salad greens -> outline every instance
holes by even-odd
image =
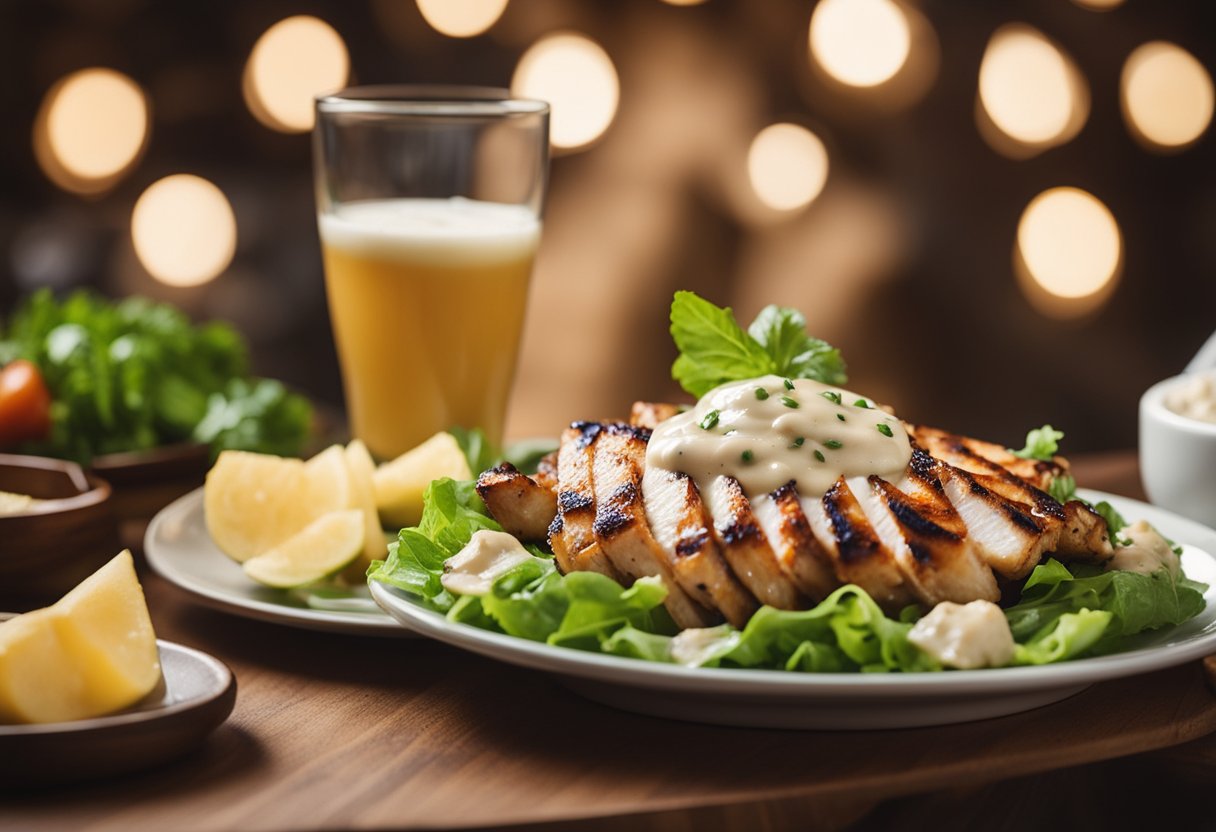
[[[526,439],[510,443],[500,449],[490,442],[484,431],[479,428],[468,429],[458,426],[446,429],[456,440],[468,462],[470,471],[475,472],[484,471],[502,462],[508,462],[525,474],[535,473],[541,459],[546,455],[556,450],[558,443],[550,439]]]
[[[1051,461],[1054,455],[1058,452],[1060,439],[1064,438],[1064,433],[1053,428],[1049,423],[1039,428],[1033,429],[1027,433],[1025,445],[1021,450],[1008,449],[1015,455],[1022,458],[1044,461]]]
[[[1141,632],[1182,623],[1203,610],[1206,586],[1180,575],[1176,579],[1165,568],[1150,575],[1121,570],[1105,571],[1095,566],[1076,564],[1067,567],[1052,558],[1035,568],[1024,585],[1020,602],[1005,611],[1016,641],[1041,639],[1046,630],[1061,628],[1060,622],[1071,614],[1100,611],[1109,617],[1078,628],[1073,637],[1085,639],[1085,646],[1076,652],[1099,654],[1117,651],[1126,645],[1125,638]]]
[[[168,305],[137,297],[113,302],[80,290],[59,302],[48,289],[30,296],[0,332],[0,366],[22,357],[37,365],[52,395],[50,434],[47,439],[23,446],[23,450],[88,462],[93,456],[112,452],[144,450],[175,442],[194,441],[210,444],[214,454],[230,447],[286,455],[298,454],[310,429],[311,407],[276,381],[251,378],[246,347],[237,331],[219,321],[194,326],[182,312]]]
[[[854,585],[842,586],[811,610],[794,611],[762,607],[741,631],[727,624],[697,632],[694,638],[679,635],[662,605],[667,591],[658,578],[643,578],[628,589],[592,571],[559,575],[550,555],[532,547],[533,557],[496,579],[485,596],[454,596],[441,583],[445,559],[458,553],[478,529],[501,529],[486,513],[472,483],[442,479],[429,485],[420,526],[401,530],[386,559],[372,564],[367,577],[399,588],[423,605],[461,623],[553,645],[647,660],[713,667],[761,668],[811,672],[873,672],[941,670],[939,663],[910,643],[907,637],[921,611],[909,606],[898,619],[889,618],[865,591]],[[1202,611],[1204,585],[1162,570],[1150,576],[1081,565],[1066,566],[1053,559],[1037,567],[1024,584],[1019,602],[1004,610],[1016,643],[1015,665],[1036,665],[1116,651],[1137,633],[1183,622]]]
[[[672,337],[681,353],[672,366],[672,376],[690,394],[697,397],[724,383],[775,374],[791,378],[808,378],[835,385],[842,385],[847,382],[844,362],[838,349],[807,334],[805,317],[793,308],[770,306],[763,309],[745,333],[737,322],[731,309],[718,307],[691,292],[677,291],[673,299],[670,316]]]

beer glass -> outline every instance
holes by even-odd
[[[327,293],[351,430],[380,459],[394,458],[439,431],[455,426],[483,429],[492,442],[500,443],[523,327],[532,266],[539,241],[548,165],[548,104],[511,98],[505,90],[461,87],[374,86],[353,88],[318,99],[314,144],[316,198]]]

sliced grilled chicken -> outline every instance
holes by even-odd
[[[898,485],[875,476],[847,480],[849,485],[878,537],[890,551],[919,600],[931,606],[943,601],[999,600],[1000,592],[992,571],[978,556],[969,539],[966,525],[947,497],[941,478],[941,464],[920,449],[914,449],[908,468]]]
[[[708,609],[718,609],[731,624],[741,628],[758,607],[757,601],[735,576],[723,558],[715,543],[706,510],[694,482],[685,474],[647,468],[641,484],[646,517],[655,539],[668,555],[674,576],[686,592]]]
[[[631,425],[652,430],[659,424],[675,415],[681,411],[681,406],[669,403],[637,401],[632,404],[629,421]]]
[[[564,574],[574,571],[596,571],[619,581],[621,577],[601,549],[593,531],[596,514],[595,495],[593,484],[593,448],[602,430],[600,423],[576,422],[563,432],[559,446],[557,512],[548,531],[549,541],[559,568]]]
[[[917,600],[892,553],[880,540],[846,481],[842,477],[820,500],[802,499],[802,505],[815,537],[833,560],[834,569],[839,582],[857,584],[887,610],[893,612]]]
[[[531,478],[540,486],[556,493],[558,489],[558,451],[555,450],[541,458],[538,462],[536,474]]]
[[[1105,563],[1115,555],[1105,520],[1086,504],[1075,500],[1064,504],[1064,522],[1056,552],[1062,559],[1086,561],[1096,563]]]
[[[1059,538],[1059,530],[1043,518],[1035,515],[1030,505],[1006,498],[984,486],[974,474],[955,466],[943,464],[943,483],[947,495],[967,527],[969,539],[984,562],[1004,578],[1017,579],[1029,573],[1046,552],[1054,548]]]
[[[932,455],[965,472],[984,489],[1015,504],[1005,510],[1040,539],[1039,553],[1050,551],[1065,560],[1086,560],[1101,563],[1114,555],[1109,541],[1105,521],[1084,503],[1075,500],[1061,504],[1030,481],[975,450],[978,441],[937,432],[925,434],[934,447],[928,449]],[[1050,483],[1054,476],[1066,473],[1066,468],[1059,459],[1053,463],[1039,462],[1038,481]],[[1023,577],[1037,561],[1037,556],[1024,568],[1006,574],[1008,578]],[[1012,457],[1021,462],[1030,461]]]
[[[646,521],[642,492],[642,481],[645,464],[645,452],[649,431],[623,424],[605,424],[593,444],[593,483],[595,502],[594,536],[600,547],[618,572],[632,579],[659,575],[669,592],[664,603],[674,622],[682,628],[707,626],[720,620],[717,614],[694,601],[676,581],[668,554],[655,540]]]
[[[752,500],[752,509],[773,550],[779,565],[800,591],[813,601],[819,602],[840,585],[835,574],[831,557],[813,534],[794,483],[792,481],[770,493]]]
[[[739,579],[761,603],[782,609],[798,609],[804,606],[806,600],[778,562],[777,556],[755,516],[738,480],[728,476],[719,476],[710,484],[706,501],[714,521],[713,526],[715,539],[726,561]]]
[[[505,462],[482,473],[478,478],[476,488],[491,516],[509,533],[523,541],[545,541],[549,528],[557,514],[557,496],[554,491],[543,487],[510,464]]]
[[[1055,457],[1050,461],[1021,458],[1001,445],[955,434],[935,428],[917,425],[910,428],[912,438],[932,455],[945,461],[950,461],[946,456],[960,453],[990,462],[1041,490],[1047,491],[1055,478],[1068,473],[1067,463],[1062,457]]]

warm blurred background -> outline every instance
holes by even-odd
[[[1030,0],[994,3],[900,0],[181,0],[45,0],[0,4],[4,118],[0,133],[0,315],[37,287],[92,287],[111,296],[142,294],[173,301],[198,319],[229,319],[250,339],[258,372],[282,378],[322,402],[341,405],[339,375],[329,330],[313,209],[310,163],[311,96],[352,83],[437,82],[495,85],[552,101],[553,179],[510,429],[515,436],[554,434],[566,420],[621,414],[633,398],[671,398],[666,307],[674,289],[691,288],[748,319],[769,301],[801,308],[813,333],[843,348],[854,388],[890,402],[906,417],[1019,445],[1026,428],[1049,420],[1067,431],[1066,451],[1134,446],[1137,395],[1154,380],[1176,373],[1216,325],[1216,146],[1212,138],[1216,4],[1186,0]]]

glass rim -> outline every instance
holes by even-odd
[[[373,114],[419,116],[471,117],[476,118],[548,114],[550,107],[548,102],[534,99],[512,97],[509,90],[497,87],[453,85],[394,84],[390,85],[359,85],[315,98],[317,112],[323,114]]]

